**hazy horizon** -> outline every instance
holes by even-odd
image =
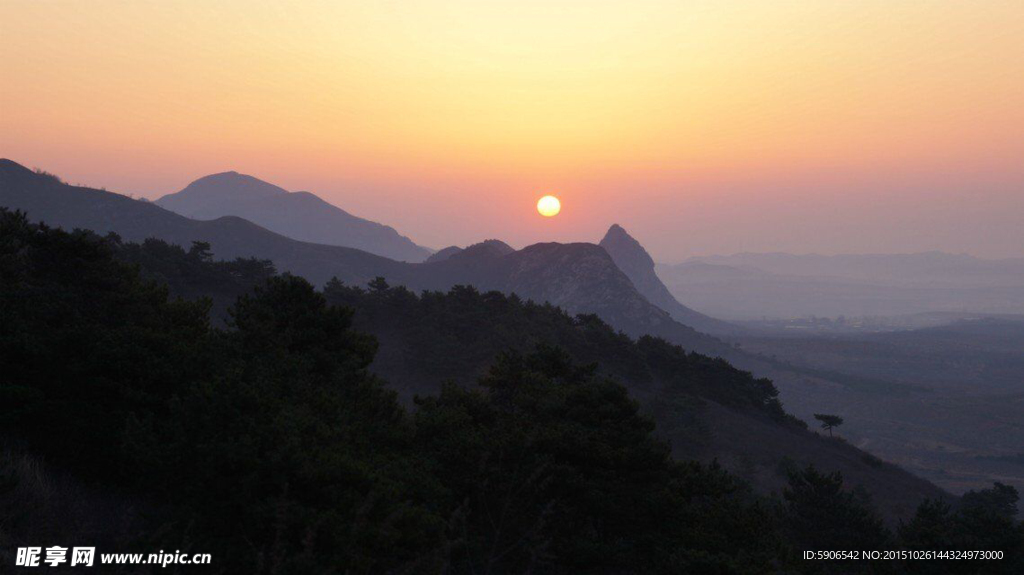
[[[1024,258],[1024,249],[1018,255],[988,256],[966,251],[957,251],[950,249],[924,249],[912,251],[866,251],[862,252],[842,251],[785,250],[751,249],[732,251],[689,253],[678,257],[658,258],[645,242],[641,241],[659,264],[674,265],[696,259],[715,257],[728,257],[749,254],[763,255],[816,256],[828,257],[843,256],[875,256],[914,255],[932,253],[941,253],[949,255],[962,255],[989,260],[1020,259]],[[510,241],[503,237],[485,234],[477,238],[470,238],[461,243],[450,243],[442,245],[431,245],[420,242],[414,237],[410,237],[420,245],[435,250],[439,250],[453,245],[463,247],[489,239],[499,239],[518,249],[534,243],[549,241],[597,243],[610,226],[615,224],[622,225],[634,236],[645,235],[648,230],[626,226],[619,221],[609,221],[603,227],[598,223],[597,234],[586,237],[563,237],[559,239],[543,238],[518,242]],[[178,192],[192,182],[199,178],[220,173],[235,172],[262,180],[275,185],[280,183],[236,170],[222,170],[191,179],[179,188],[165,192],[151,193],[136,191],[112,189],[107,186],[84,181],[78,181],[65,175],[31,163],[24,163],[12,158],[8,158],[33,169],[52,173],[70,184],[100,189],[135,198],[144,198],[150,201],[154,201],[166,195]],[[392,223],[386,220],[374,220],[352,210],[327,196],[311,190],[285,189],[289,192],[298,192],[303,191],[315,193],[334,205],[349,212],[353,215],[395,227]],[[397,228],[400,234],[410,236],[403,229]]]
[[[1024,4],[998,1],[964,4],[694,2],[584,3],[567,1],[534,3],[418,2],[275,7],[240,3],[51,3],[0,1],[0,155],[78,183],[155,199],[208,174],[234,169],[294,191],[308,190],[355,215],[392,226],[420,244],[437,249],[496,237],[518,246],[544,241],[598,241],[611,223],[623,224],[660,262],[675,263],[692,256],[747,252],[910,253],[936,250],[991,258],[1024,257]],[[538,218],[533,203],[544,194],[558,195],[564,208],[556,218]]]

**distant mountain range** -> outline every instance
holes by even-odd
[[[730,352],[728,344],[674,320],[669,312],[649,302],[618,267],[606,250],[596,244],[536,244],[517,251],[502,242],[491,240],[460,250],[450,250],[448,259],[419,264],[400,262],[356,249],[298,241],[273,232],[234,215],[205,221],[191,219],[167,210],[155,204],[104,191],[64,184],[53,176],[36,173],[12,161],[0,159],[0,206],[26,211],[31,219],[68,229],[81,228],[103,233],[114,232],[128,240],[139,241],[152,237],[187,246],[196,241],[209,242],[217,258],[256,257],[272,260],[279,271],[298,274],[321,286],[333,277],[351,285],[362,285],[380,275],[393,285],[404,285],[413,290],[446,290],[454,285],[472,285],[481,290],[495,290],[562,307],[571,313],[595,313],[614,327],[633,336],[658,335],[689,349],[718,356]]]
[[[306,277],[312,282],[322,284],[334,276],[354,281],[381,275],[390,275],[389,271],[408,265],[357,249],[301,242],[270,231],[242,218],[233,216],[204,221],[187,218],[152,203],[101,190],[65,184],[54,176],[34,172],[12,161],[0,159],[0,206],[26,211],[30,219],[66,229],[81,228],[103,234],[113,232],[130,241],[140,241],[153,237],[187,247],[196,240],[211,243],[215,256],[222,259],[256,257],[273,260],[279,271],[286,271]]]
[[[869,282],[914,285],[929,283],[964,286],[979,285],[1020,285],[1024,280],[1024,258],[996,259],[984,259],[965,254],[953,254],[935,251],[909,254],[844,254],[828,256],[815,254],[759,253],[743,253],[726,256],[692,257],[683,264],[703,263],[758,270],[778,275],[843,278]]]
[[[472,285],[482,290],[495,290],[559,306],[572,313],[594,313],[615,327],[635,337],[644,334],[658,335],[688,348],[719,356],[729,349],[724,343],[677,321],[666,311],[648,301],[635,287],[629,277],[618,268],[609,254],[598,245],[586,243],[559,244],[555,243],[534,244],[516,252],[502,243],[493,240],[471,246],[454,254],[442,261],[407,267],[405,271],[392,276],[397,282],[414,288],[443,290],[454,284]]]
[[[159,206],[193,219],[210,220],[226,216],[235,216],[243,218],[275,232],[300,241],[355,248],[400,261],[421,262],[431,254],[430,250],[414,243],[391,227],[357,217],[323,200],[310,192],[292,192],[253,177],[232,171],[208,176],[198,179],[179,192],[164,196],[154,202]]]
[[[674,265],[657,265],[657,272],[674,296],[684,303],[718,317],[738,321],[766,318],[830,317],[895,316],[939,312],[1005,314],[1024,313],[1024,258],[989,260],[962,254],[927,252],[915,254],[875,254],[826,256],[773,253],[699,257]]]
[[[437,251],[425,260],[425,263],[433,263],[443,261],[460,252],[464,249],[457,246],[450,246]]]
[[[654,261],[642,245],[617,224],[613,224],[598,245],[609,255],[617,268],[630,280],[637,292],[649,302],[662,309],[678,322],[702,332],[717,335],[732,335],[742,333],[743,329],[738,326],[704,315],[681,304],[669,291],[656,274]],[[430,256],[425,262],[433,263],[449,260],[465,251],[460,246],[449,246]],[[491,239],[478,244],[472,248],[481,251],[485,246],[497,250],[497,255],[505,255],[515,250],[499,240]]]

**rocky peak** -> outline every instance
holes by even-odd
[[[617,224],[612,224],[599,245],[605,249],[615,262],[617,266],[632,278],[632,274],[648,270],[653,273],[654,261],[640,243],[626,232],[626,230]]]
[[[717,334],[727,334],[735,332],[735,326],[706,316],[679,303],[662,282],[655,272],[655,264],[652,258],[642,245],[617,224],[613,224],[600,243],[619,269],[629,278],[639,292],[650,302],[667,312],[677,321],[702,331]]]

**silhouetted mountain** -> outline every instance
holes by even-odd
[[[470,254],[462,257],[474,257],[499,256],[506,255],[516,250],[504,242],[496,239],[489,239],[464,248],[457,246],[450,246],[438,251],[426,259],[424,263],[435,263],[444,261],[454,256],[467,252]]]
[[[200,178],[179,192],[163,196],[154,203],[189,218],[207,220],[227,216],[242,217],[270,230],[300,241],[355,248],[400,261],[420,262],[430,255],[430,250],[417,245],[391,227],[356,217],[309,192],[289,192],[279,187],[250,176],[233,172],[226,172]]]
[[[617,328],[635,337],[646,334],[657,335],[688,348],[714,355],[726,354],[730,349],[723,342],[676,321],[666,312],[651,303],[641,295],[604,249],[594,244],[584,243],[561,244],[557,243],[535,244],[517,251],[503,250],[494,243],[486,242],[467,248],[444,261],[422,265],[403,281],[404,285],[430,289],[443,290],[457,284],[472,285],[482,290],[495,290],[559,306],[572,313],[594,313]]]
[[[655,262],[639,242],[632,237],[618,224],[613,224],[600,243],[616,264],[632,282],[638,291],[650,302],[666,311],[677,321],[707,333],[722,335],[740,333],[741,328],[702,314],[679,303],[662,282],[655,272]]]
[[[154,203],[138,201],[116,193],[65,184],[55,177],[34,172],[12,161],[0,159],[0,206],[26,211],[30,219],[67,229],[82,228],[102,234],[113,232],[130,241],[158,238],[188,248],[194,240],[211,243],[213,253],[219,260],[254,256],[272,260],[279,271],[286,271],[305,277],[316,284],[322,284],[334,276],[350,281],[361,281],[378,275],[391,276],[394,270],[409,265],[356,249],[300,242],[272,232],[242,218],[231,216],[208,221],[193,220],[160,207]]]
[[[423,263],[433,263],[446,260],[455,254],[461,252],[463,248],[456,246],[449,246],[436,252],[427,258]]]
[[[334,276],[350,285],[363,285],[379,275],[393,285],[404,285],[413,290],[446,290],[455,285],[473,285],[482,290],[494,290],[560,306],[573,313],[593,313],[631,336],[658,335],[685,348],[713,355],[725,355],[731,349],[719,340],[673,320],[671,315],[644,299],[603,248],[593,244],[537,244],[518,251],[495,239],[472,246],[441,262],[418,264],[399,262],[356,249],[301,242],[279,235],[238,217],[224,217],[209,221],[192,220],[157,206],[109,192],[66,185],[53,178],[35,173],[9,160],[0,164],[0,205],[26,211],[31,219],[70,229],[83,228],[101,233],[114,232],[128,240],[139,241],[153,237],[187,247],[196,240],[210,243],[217,258],[256,257],[271,260],[279,271],[295,273],[321,286]]]
[[[507,244],[497,239],[490,239],[469,246],[450,255],[449,258],[453,257],[462,258],[466,260],[493,257],[500,257],[517,251]]]

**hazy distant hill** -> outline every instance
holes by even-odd
[[[505,255],[516,250],[501,240],[493,239],[489,239],[470,246],[478,250],[485,250],[489,251],[494,250],[494,255]],[[464,248],[454,245],[439,250],[426,259],[424,263],[435,263],[447,260],[453,256],[464,251]]]
[[[613,224],[609,229],[599,245],[607,251],[615,263],[629,278],[640,293],[649,301],[667,312],[675,319],[698,330],[713,334],[727,335],[743,331],[738,327],[702,314],[681,304],[669,291],[655,272],[655,262],[639,242],[632,237],[618,224]]]
[[[51,176],[38,174],[10,160],[0,160],[0,206],[26,211],[31,219],[66,228],[82,228],[104,233],[112,231],[129,240],[140,241],[151,236],[188,247],[193,241],[209,241],[217,258],[256,257],[272,260],[279,270],[298,274],[321,286],[334,276],[351,285],[364,285],[376,276],[384,276],[391,285],[404,285],[414,290],[446,290],[456,284],[473,285],[482,290],[496,290],[563,307],[572,313],[595,313],[617,328],[631,335],[656,334],[687,348],[714,355],[726,354],[730,348],[719,340],[673,320],[668,313],[644,299],[603,248],[593,244],[539,244],[516,251],[500,241],[489,241],[470,247],[441,262],[418,264],[400,262],[351,248],[301,242],[282,236],[236,216],[207,221],[193,220],[148,203],[105,191],[66,185]]]
[[[424,263],[433,263],[446,260],[455,254],[461,252],[463,248],[456,246],[450,246],[437,251],[426,259]]]
[[[190,219],[148,202],[135,200],[116,193],[64,184],[52,176],[38,174],[12,161],[0,159],[0,206],[26,211],[30,219],[69,229],[79,228],[92,230],[102,234],[113,231],[127,240],[139,241],[153,237],[187,247],[194,241],[209,241],[216,257],[224,259],[255,256],[272,260],[280,271],[288,271],[305,277],[316,283],[323,283],[335,275],[353,280],[382,275],[390,275],[393,270],[408,265],[356,249],[300,242],[272,232],[239,217],[224,217],[208,221]]]
[[[819,256],[783,254],[743,254],[694,258],[680,264],[657,266],[657,272],[674,296],[685,304],[719,317],[735,320],[816,316],[898,316],[931,312],[1024,313],[1024,259],[987,260],[966,255],[929,252],[917,254]]]
[[[430,250],[417,245],[391,227],[356,217],[308,192],[289,192],[277,186],[237,172],[226,172],[200,178],[179,192],[162,197],[154,203],[189,218],[207,220],[227,216],[236,216],[244,218],[277,233],[302,241],[355,248],[400,261],[420,262],[430,255]]]
[[[712,256],[691,258],[688,262],[699,262],[745,268],[752,268],[778,275],[844,278],[873,282],[916,285],[925,282],[938,282],[949,285],[986,285],[1005,284],[1020,285],[1024,280],[1024,258],[993,260],[979,258],[965,254],[955,254],[933,251],[910,254],[844,254],[829,256],[814,254],[760,253],[744,253],[727,256]]]

